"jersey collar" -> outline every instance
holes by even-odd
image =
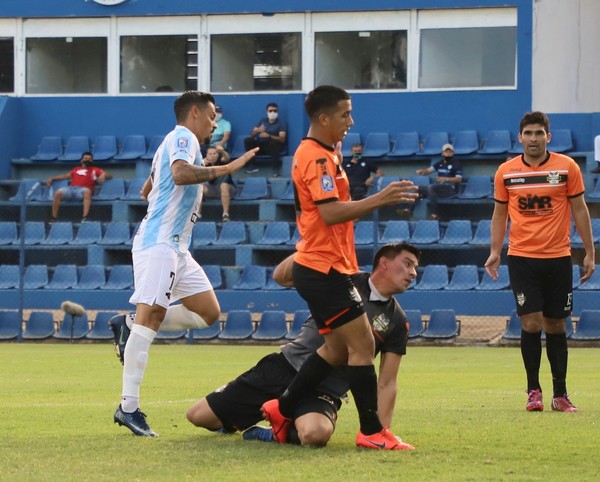
[[[368,279],[368,283],[371,290],[371,292],[369,296],[369,301],[374,301],[385,302],[389,301],[389,297],[385,297],[377,290],[372,281],[370,277]]]
[[[317,143],[324,148],[328,150],[333,152],[334,150],[334,148],[333,147],[326,144],[325,144],[317,139],[312,137],[304,137],[303,140],[309,140],[313,141]]]
[[[550,153],[548,150],[546,153],[546,157],[537,167],[543,166],[546,162],[547,163],[550,157]],[[526,161],[523,153],[521,156],[522,161],[525,165],[529,167],[534,167],[532,166],[526,162]]]

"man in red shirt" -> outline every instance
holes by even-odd
[[[93,166],[93,158],[91,152],[83,152],[81,160],[81,165],[72,169],[69,173],[48,178],[46,182],[47,186],[51,186],[52,182],[59,180],[69,180],[69,186],[58,189],[54,195],[52,207],[52,214],[51,223],[57,220],[60,204],[63,199],[83,199],[83,209],[82,222],[86,221],[91,205],[91,200],[96,183],[100,185],[107,179],[111,179],[112,175],[108,174],[103,170]]]

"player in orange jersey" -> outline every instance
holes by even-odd
[[[527,377],[528,411],[542,411],[544,407],[539,376],[542,349],[541,330],[546,332],[546,350],[553,378],[553,410],[565,412],[578,411],[567,396],[566,381],[568,352],[565,329],[566,319],[572,312],[572,274],[570,240],[571,214],[583,241],[585,256],[583,260],[584,274],[581,279],[582,283],[589,279],[595,268],[595,255],[589,211],[584,201],[584,185],[580,169],[572,158],[546,150],[548,142],[552,145],[548,118],[543,112],[528,112],[520,121],[519,141],[523,144],[524,154],[507,161],[498,168],[495,178],[495,206],[491,224],[491,253],[485,264],[486,271],[493,279],[497,279],[503,241],[509,218],[510,222],[508,258],[509,275],[518,313],[522,320],[521,350]]]

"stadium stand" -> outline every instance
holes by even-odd
[[[426,328],[420,336],[424,338],[432,338],[443,339],[454,338],[460,334],[460,321],[456,317],[455,311],[452,309],[435,309],[431,311]]]
[[[245,243],[247,242],[247,236],[245,223],[241,221],[230,221],[223,224],[219,237],[212,243],[216,245],[235,245]]]
[[[41,140],[36,153],[30,159],[34,161],[54,161],[63,154],[62,146],[62,138],[55,136],[44,136]]]
[[[27,322],[23,335],[23,340],[41,340],[49,338],[53,336],[55,332],[55,324],[53,314],[48,311],[32,311]]]
[[[457,195],[457,199],[479,199],[488,197],[492,195],[492,185],[490,176],[484,175],[478,176],[469,176],[467,180],[466,185],[463,191]]]
[[[78,161],[81,159],[83,152],[90,152],[90,144],[88,136],[71,136],[68,140],[63,154],[57,158],[57,160],[64,161]]]
[[[249,310],[233,310],[228,312],[224,326],[222,331],[219,333],[218,338],[222,340],[244,340],[250,338],[254,330],[251,314]]]
[[[217,238],[217,230],[216,223],[211,221],[204,221],[202,222],[197,222],[193,228],[192,239],[192,246],[195,248],[201,246],[207,246],[216,242]]]
[[[361,137],[359,133],[355,132],[348,132],[342,142],[342,155],[345,157],[349,157],[352,153],[351,149],[352,145],[357,144],[362,144]]]
[[[548,145],[548,150],[555,152],[562,153],[573,150],[573,138],[572,133],[570,129],[551,129],[551,139]]]
[[[355,244],[358,246],[372,246],[374,239],[374,233],[375,225],[373,221],[358,221],[355,225]]]
[[[4,341],[17,339],[21,331],[21,320],[20,315],[18,311],[8,311],[2,310],[0,313],[0,340]]]
[[[440,239],[440,232],[439,221],[435,220],[418,220],[409,242],[416,245],[437,243]]]
[[[418,337],[424,332],[425,328],[422,317],[422,312],[419,310],[404,310],[406,316],[409,323],[409,328],[408,335],[409,339]]]
[[[387,155],[387,157],[405,157],[414,155],[418,151],[420,146],[419,141],[419,134],[415,131],[410,132],[402,132],[395,135],[392,141],[393,147],[391,151]]]
[[[481,282],[478,286],[475,287],[475,290],[488,291],[494,291],[508,289],[510,286],[508,271],[508,267],[505,265],[500,265],[498,269],[498,279],[495,281],[489,276],[485,270],[484,270]]]
[[[502,336],[502,338],[510,340],[520,340],[522,328],[520,319],[517,313],[514,309],[506,323],[506,328]]]
[[[90,290],[99,289],[106,284],[106,279],[104,266],[100,265],[87,265],[82,267],[80,277],[78,283],[74,288],[80,290]]]
[[[26,267],[24,278],[24,288],[31,290],[39,289],[45,287],[48,283],[48,269],[46,265],[30,265]]]
[[[242,187],[240,192],[235,197],[236,200],[253,200],[264,199],[269,197],[269,192],[267,180],[266,178],[261,176],[262,177],[250,177],[246,179]]]
[[[510,132],[507,130],[490,130],[484,139],[482,148],[478,150],[478,153],[483,154],[500,154],[507,153],[512,146]]]
[[[17,227],[17,223],[14,221],[2,221],[0,224],[0,245],[4,245],[17,244],[18,242]]]
[[[154,156],[156,151],[164,139],[165,135],[154,135],[151,139],[148,149],[144,154],[140,156],[142,160],[143,159],[148,160],[152,160]]]
[[[263,245],[275,245],[284,244],[290,240],[290,230],[288,222],[278,221],[269,221],[266,226],[263,237],[256,242],[256,244]]]
[[[29,246],[33,245],[42,244],[45,239],[45,226],[43,222],[37,221],[25,223],[24,232],[24,244]]]
[[[134,281],[133,276],[133,269],[131,265],[120,265],[116,264],[111,267],[108,279],[105,285],[100,287],[101,289],[120,290],[133,288]]]
[[[424,269],[420,279],[414,287],[415,290],[438,290],[442,289],[448,285],[449,276],[448,273],[448,267],[445,265],[440,265],[428,264]]]
[[[118,153],[112,157],[116,160],[134,160],[139,158],[146,153],[146,143],[144,135],[129,135],[124,138],[122,146]]]
[[[183,338],[187,336],[188,332],[187,330],[159,330],[156,335],[157,340],[167,341],[178,340]]]
[[[55,268],[50,282],[44,287],[45,289],[60,290],[70,289],[76,286],[78,281],[77,276],[77,267],[73,264],[58,264]]]
[[[274,268],[267,268],[266,281],[264,288],[264,290],[275,291],[283,290],[290,289],[277,283],[273,278],[273,274]]]
[[[600,340],[600,311],[596,310],[582,310],[574,331],[570,339],[583,341],[592,340]]]
[[[452,277],[450,283],[442,288],[446,290],[457,291],[466,291],[474,289],[480,283],[477,265],[458,265],[453,270]]]
[[[119,199],[125,197],[125,183],[124,179],[118,178],[114,178],[108,179],[100,186],[98,193],[93,196],[94,200],[110,201]]]
[[[195,329],[189,330],[189,336],[192,341],[197,340],[203,341],[210,340],[217,338],[220,333],[222,329],[220,320],[209,327],[204,329]]]
[[[20,281],[19,270],[19,265],[12,265],[2,264],[0,267],[0,289],[18,289]]]
[[[283,339],[287,333],[286,314],[284,311],[278,310],[267,310],[262,313],[256,330],[252,333],[251,338],[255,340],[271,341]]]
[[[57,339],[62,339],[75,340],[84,338],[90,330],[88,324],[88,316],[86,312],[83,316],[73,316],[65,314],[61,322],[60,322],[58,330],[54,333],[53,337]]]
[[[244,267],[238,283],[233,285],[233,290],[256,290],[265,288],[266,278],[266,267],[255,265],[249,265]]]
[[[387,222],[384,229],[383,233],[379,240],[379,244],[393,243],[406,242],[410,237],[410,230],[408,221],[402,220],[393,220]]]
[[[390,140],[388,132],[374,132],[367,134],[363,148],[363,157],[370,158],[377,158],[385,156],[390,152]]]
[[[452,220],[449,221],[443,236],[438,242],[439,244],[448,245],[462,245],[470,242],[472,238],[472,231],[471,222],[467,220]]]
[[[102,239],[97,243],[104,245],[120,245],[125,243],[129,241],[131,237],[130,227],[128,222],[115,222],[107,224],[106,231]]]
[[[596,265],[595,270],[591,277],[584,283],[579,286],[578,289],[580,291],[593,291],[600,290],[600,265]]]
[[[479,141],[477,133],[475,130],[463,130],[458,132],[457,131],[453,140],[454,151],[455,155],[466,155],[474,153],[479,149]]]
[[[123,200],[140,201],[142,200],[140,193],[142,187],[146,180],[146,178],[137,177],[130,180],[125,194],[122,198]]]
[[[106,161],[113,158],[117,153],[117,144],[116,137],[112,135],[96,136],[92,150],[92,154],[94,161]]]
[[[218,289],[223,287],[223,279],[220,266],[216,265],[203,265],[202,267],[210,282],[213,288],[214,289]]]
[[[72,222],[67,221],[63,222],[55,222],[51,225],[50,230],[47,237],[41,244],[48,245],[62,245],[67,244],[73,241],[73,226]]]
[[[290,327],[284,338],[291,340],[297,337],[301,330],[303,324],[307,321],[310,316],[310,311],[305,309],[300,310],[295,310],[293,318]]]
[[[96,314],[96,317],[93,323],[92,328],[85,336],[86,339],[95,340],[112,340],[114,335],[108,324],[108,320],[114,316],[118,315],[118,312],[110,311],[101,311]]]
[[[443,145],[449,143],[449,134],[445,131],[434,131],[427,134],[424,140],[422,149],[416,152],[419,155],[441,155],[441,149]]]
[[[78,229],[77,234],[73,240],[67,244],[74,245],[90,245],[98,243],[102,240],[102,227],[100,221],[88,221],[80,224]]]

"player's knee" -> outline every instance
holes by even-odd
[[[194,425],[198,427],[201,427],[201,419],[199,416],[200,409],[196,406],[192,406],[187,410],[186,415],[187,420]]]
[[[333,428],[329,423],[329,426],[322,424],[313,424],[309,425],[307,424],[297,428],[299,438],[302,445],[320,447],[326,446],[333,433]]]

